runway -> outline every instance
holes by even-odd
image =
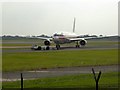
[[[74,75],[81,74],[85,73],[83,74],[91,73],[92,75],[92,68],[95,68],[93,69],[97,72],[96,73],[100,71],[103,73],[108,72],[112,72],[110,71],[115,72],[119,71],[118,70],[118,65],[111,65],[107,66],[92,66],[78,67],[74,67],[60,68],[46,69],[42,69],[38,71],[26,71],[10,72],[2,73],[2,81],[15,81],[20,80],[21,73],[23,73],[24,80],[28,80],[41,78],[50,77],[62,76],[67,75]]]
[[[29,46],[17,46],[15,47],[2,47],[2,52],[5,53],[10,52],[8,53],[17,52],[15,53],[20,52],[37,52],[50,51],[55,51],[56,50],[55,46],[50,47],[50,50],[45,50],[45,48],[44,50],[45,46],[42,46],[42,50],[31,50],[31,47]],[[101,46],[88,46],[77,48],[73,46],[68,46],[70,47],[66,46],[61,46],[63,47],[59,48],[61,49],[56,51],[70,50],[99,50],[112,49],[118,49],[118,44],[113,45]],[[8,49],[3,49],[6,48]]]

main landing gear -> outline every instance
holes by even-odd
[[[46,46],[46,50],[50,50],[50,47],[48,46]]]
[[[79,42],[76,42],[76,48],[79,48],[80,47]]]
[[[60,45],[58,45],[60,44],[56,45],[57,50],[61,49],[60,48]]]

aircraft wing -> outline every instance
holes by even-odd
[[[100,39],[104,37],[87,37],[81,38],[77,37],[75,38],[71,38],[68,40],[73,41],[85,40],[96,39]]]
[[[73,41],[77,41],[84,40],[84,38],[71,38],[68,40]]]
[[[50,37],[31,37],[29,38],[34,38],[44,40],[52,41],[54,39]]]
[[[84,39],[86,40],[95,39],[102,39],[104,37],[85,37]]]
[[[54,39],[50,37],[51,38],[47,37],[49,38],[45,37],[37,37],[38,39],[51,41]]]

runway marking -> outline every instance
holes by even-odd
[[[0,48],[30,48],[30,46],[0,46]]]
[[[91,68],[94,68],[96,71],[97,74],[99,71],[102,71],[102,73],[111,72],[111,71],[114,72],[118,72],[118,65],[110,65],[108,66],[95,66],[81,67],[75,67],[63,68],[59,69],[61,68],[57,69],[59,68],[53,69],[44,70],[42,71],[43,70],[38,71],[40,70],[32,71],[23,71],[22,74],[23,72],[24,78],[24,80],[32,80],[40,78],[51,77],[61,76],[66,75],[73,75],[82,74],[80,73],[89,74],[87,73],[91,74],[92,73]],[[3,75],[2,80],[3,81],[7,82],[8,81],[19,81],[20,79],[20,74],[21,72],[15,72],[17,73],[13,72],[8,72],[1,74]]]
[[[41,72],[45,73],[46,72],[51,72],[49,71],[26,71],[29,72]]]

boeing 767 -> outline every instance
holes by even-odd
[[[60,44],[62,44],[74,42],[76,43],[76,46],[74,47],[79,48],[81,46],[85,46],[87,42],[87,41],[85,40],[90,39],[94,37],[88,37],[82,38],[74,33],[75,31],[75,20],[76,20],[74,17],[73,29],[73,33],[66,32],[62,32],[56,33],[50,38],[40,37],[36,37],[43,40],[44,40],[44,45],[47,47],[44,49],[49,50],[50,49],[51,41],[53,41],[56,45],[56,49],[59,50],[60,48]],[[40,51],[41,47],[39,46],[35,46],[31,49],[37,49],[35,50],[39,49]]]

